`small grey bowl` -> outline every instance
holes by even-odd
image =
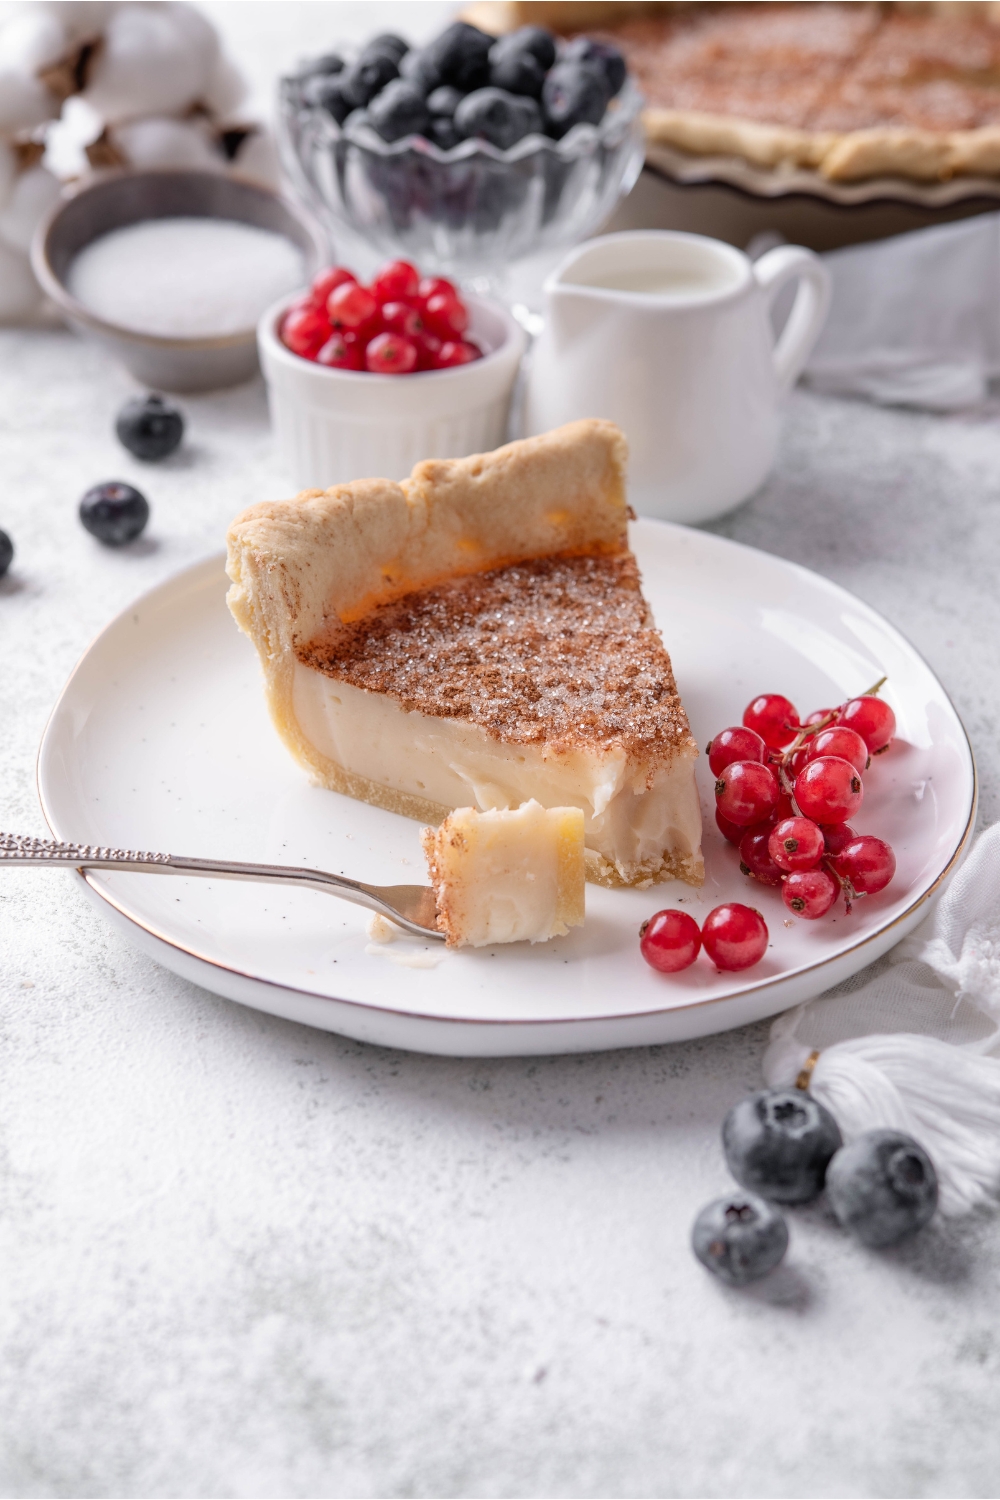
[[[145,220],[172,217],[202,217],[233,220],[285,235],[303,251],[307,278],[311,279],[325,261],[328,247],[322,230],[301,209],[265,187],[233,175],[186,169],[118,170],[102,173],[65,192],[38,228],[32,247],[32,266],[42,287],[74,329],[104,345],[144,386],[175,392],[191,392],[235,385],[253,377],[258,369],[256,325],[230,335],[195,338],[146,334],[110,323],[83,306],[69,291],[65,282],[71,261],[85,246],[107,232]]]

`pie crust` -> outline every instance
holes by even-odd
[[[625,439],[613,423],[588,419],[477,457],[420,463],[406,482],[371,479],[250,507],[229,530],[229,609],[258,649],[271,719],[292,755],[324,786],[407,816],[434,823],[471,800],[468,784],[436,799],[415,794],[400,777],[363,775],[387,744],[396,761],[425,751],[413,738],[418,719],[430,738],[475,741],[471,753],[510,759],[507,806],[536,795],[549,806],[574,803],[581,774],[616,777],[605,811],[593,800],[587,874],[604,884],[634,884],[675,877],[699,884],[703,874],[693,768],[697,754],[667,655],[643,598],[626,534]],[[351,770],[320,748],[318,693],[330,696],[340,717],[374,713],[367,754],[354,754]],[[640,815],[678,808],[662,825],[684,829],[673,848],[649,848],[650,825]],[[633,836],[634,857],[614,853]],[[479,805],[505,806],[502,796]]]
[[[768,170],[811,169],[832,182],[850,183],[887,176],[934,183],[957,177],[1000,177],[1000,6],[994,3],[888,4],[832,0],[743,3],[731,0],[704,4],[668,1],[660,4],[482,4],[475,8],[480,23],[501,31],[534,20],[568,33],[580,29],[609,37],[622,49],[647,103],[643,118],[649,141],[694,155],[736,157]]]

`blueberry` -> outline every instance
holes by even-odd
[[[385,141],[394,142],[409,135],[425,133],[430,117],[423,95],[413,84],[404,79],[398,78],[393,80],[371,101],[368,110],[371,125]]]
[[[5,531],[0,530],[0,577],[4,576],[9,569],[14,556],[14,548],[12,540]]]
[[[549,32],[538,26],[526,25],[500,38],[494,42],[489,55],[491,66],[510,56],[527,52],[535,58],[544,72],[553,66],[556,59],[556,47],[554,38]]]
[[[479,89],[467,95],[457,108],[454,119],[456,129],[462,137],[481,137],[503,151],[533,131],[539,131],[542,126],[541,113],[533,100],[490,87]]]
[[[115,428],[118,439],[129,452],[145,461],[157,461],[169,455],[181,444],[184,430],[184,419],[180,410],[159,395],[152,394],[142,398],[134,398],[126,403],[117,416]]]
[[[692,1228],[691,1243],[697,1259],[728,1285],[742,1285],[763,1277],[782,1260],[788,1245],[789,1237],[787,1225],[781,1213],[765,1200],[752,1194],[738,1192],[714,1201],[700,1211]]]
[[[426,95],[441,86],[443,81],[438,66],[431,58],[426,49],[420,50],[412,49],[404,56],[399,65],[399,75],[412,83]]]
[[[365,45],[362,54],[364,56],[382,53],[393,58],[398,66],[402,59],[410,50],[409,44],[399,35],[391,33],[382,33],[373,38]]]
[[[604,73],[609,95],[613,97],[621,90],[627,75],[627,65],[621,52],[610,43],[599,41],[580,35],[567,43],[561,53],[560,61],[580,62],[595,65]]]
[[[123,482],[113,481],[97,485],[88,490],[80,502],[79,515],[84,528],[105,545],[115,547],[124,545],[138,536],[147,524],[150,512],[148,502],[138,490]]]
[[[828,1163],[843,1142],[839,1128],[832,1114],[808,1094],[796,1088],[757,1092],[730,1109],[723,1124],[722,1141],[727,1164],[734,1177],[746,1189],[781,1203],[802,1203],[813,1200],[822,1191]]]
[[[455,127],[453,119],[446,116],[436,116],[431,118],[427,133],[428,137],[443,150],[448,150],[458,144],[462,138]]]
[[[442,85],[433,90],[427,97],[427,108],[432,116],[452,118],[458,105],[464,97],[460,91],[448,85]]]
[[[344,98],[351,108],[363,108],[393,79],[399,75],[398,63],[390,56],[384,53],[375,53],[367,56],[363,54],[337,78]]]
[[[303,99],[306,104],[325,109],[338,123],[342,125],[353,107],[344,96],[341,84],[341,76],[321,75],[307,80],[303,90]]]
[[[543,85],[542,102],[549,134],[559,139],[578,123],[598,124],[604,116],[609,96],[604,72],[593,64],[560,61],[549,72]]]
[[[914,1234],[930,1220],[938,1202],[938,1183],[933,1163],[922,1147],[910,1136],[897,1130],[879,1129],[865,1133],[836,1153],[829,1166],[826,1183],[828,1199],[840,1224],[868,1246],[877,1249],[894,1244]]]
[[[474,26],[457,20],[430,43],[425,50],[429,59],[440,75],[439,81],[454,86],[464,92],[480,89],[489,83],[489,53],[495,39]]]
[[[491,85],[518,95],[523,95],[540,100],[546,74],[545,70],[534,55],[527,51],[506,53],[499,61],[494,61],[495,47],[490,53],[490,81]]]
[[[335,75],[341,73],[346,65],[344,59],[337,54],[331,53],[311,59],[302,65],[295,76],[301,80],[314,76],[325,75]]]

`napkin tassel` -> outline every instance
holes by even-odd
[[[874,1128],[895,1128],[909,1133],[926,1148],[938,1170],[941,1213],[955,1217],[994,1201],[1000,1189],[1000,1059],[928,1036],[906,1033],[862,1036],[837,1042],[817,1052],[798,1039],[797,1030],[807,1007],[801,1006],[775,1020],[763,1062],[764,1079],[770,1087],[804,1087],[835,1116],[846,1142]],[[985,1045],[993,1046],[998,1038],[992,1036]]]

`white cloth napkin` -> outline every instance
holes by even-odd
[[[945,411],[977,403],[985,398],[987,381],[1000,375],[1000,214],[990,214],[831,252],[822,257],[832,274],[833,290],[829,318],[806,367],[805,379],[813,388],[832,394],[860,396],[881,404],[910,406]]]
[[[954,1216],[991,1202],[1000,1190],[1000,823],[983,833],[933,913],[869,972],[778,1018],[772,1025],[770,1045],[762,1067],[770,1087],[791,1087],[816,1048],[819,1052],[809,1079],[810,1091],[833,1111],[846,1141],[869,1129],[887,1127],[905,1130],[926,1147],[939,1176],[941,1211]]]

